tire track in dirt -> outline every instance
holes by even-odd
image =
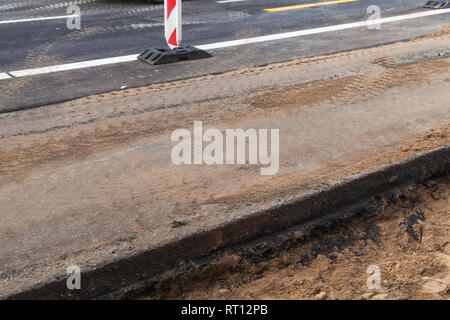
[[[273,108],[281,105],[285,108],[290,105],[294,105],[298,108],[299,104],[306,106],[315,103],[324,102],[352,104],[358,102],[367,100],[380,95],[389,88],[400,86],[413,81],[422,81],[450,67],[450,61],[440,60],[439,63],[428,61],[419,65],[410,65],[398,66],[394,69],[390,68],[375,78],[360,76],[344,79],[332,80],[328,82],[313,83],[305,87],[285,89],[268,93],[247,101],[256,107],[267,108]],[[300,95],[302,98],[301,102],[297,101]],[[377,59],[374,63],[381,63]],[[311,91],[315,94],[310,95]],[[383,59],[381,64],[384,65]]]
[[[24,148],[16,147],[0,155],[0,172],[5,178],[15,176],[27,169],[38,167],[44,163],[70,157],[83,158],[94,152],[108,149],[114,146],[135,140],[142,137],[180,127],[189,119],[203,119],[204,122],[241,118],[252,118],[263,115],[270,111],[296,109],[323,103],[330,103],[336,105],[347,105],[372,98],[380,95],[389,88],[415,84],[426,81],[436,73],[448,69],[449,62],[444,60],[421,61],[412,65],[401,65],[393,69],[389,69],[376,78],[356,77],[329,80],[267,93],[257,94],[253,97],[235,105],[236,108],[225,108],[218,106],[221,110],[213,111],[210,103],[203,104],[202,108],[190,111],[185,111],[176,117],[170,117],[171,121],[160,121],[158,117],[164,117],[173,112],[171,108],[160,110],[156,113],[141,111],[126,117],[123,112],[101,119],[106,123],[100,128],[97,124],[94,131],[83,131],[59,138],[53,137],[52,129],[46,133],[48,139],[43,139],[35,132],[29,137],[36,141],[29,147]],[[253,197],[258,195],[264,186],[258,186],[254,192],[248,190],[247,197]],[[447,131],[440,139],[440,144],[448,140]],[[231,199],[214,199],[215,203],[223,201],[229,202]],[[119,126],[115,117],[121,118]],[[87,124],[93,121],[89,120]]]

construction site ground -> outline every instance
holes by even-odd
[[[450,32],[448,28],[427,37],[365,49],[298,60],[91,96],[54,105],[0,114],[0,297],[9,297],[65,278],[67,266],[78,265],[86,273],[185,239],[201,232],[213,232],[220,226],[340,184],[352,178],[439,148],[448,147],[450,139]],[[419,187],[420,201],[407,208],[399,206],[331,235],[325,235],[307,246],[261,263],[265,266],[260,278],[245,284],[243,280],[252,276],[252,267],[245,268],[246,275],[226,274],[222,282],[186,293],[185,297],[268,298],[377,298],[448,298],[449,273],[448,216],[448,177],[431,188],[437,199],[431,199],[430,188]],[[202,121],[204,128],[280,129],[280,169],[276,175],[262,176],[259,165],[176,165],[171,161],[172,131],[181,128],[192,130],[194,121]],[[327,254],[319,254],[307,263],[297,263],[289,254],[297,256],[324,244],[349,238],[348,243]],[[364,281],[368,264],[381,266],[382,288],[378,293],[366,292]],[[150,276],[144,273],[97,288],[85,296],[102,294]],[[419,243],[406,230],[415,218],[425,222],[423,241]],[[213,251],[227,244],[227,234],[216,233],[214,245],[203,249]]]

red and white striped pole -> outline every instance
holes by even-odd
[[[155,65],[178,62],[182,61],[207,58],[211,57],[211,54],[203,50],[186,44],[182,44],[182,0],[164,0],[164,10],[165,36],[167,43],[171,50],[154,48],[148,48],[138,56],[138,59],[150,64]]]
[[[164,0],[165,25],[165,37],[168,44],[171,49],[181,46],[182,36],[182,0]]]

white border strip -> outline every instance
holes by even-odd
[[[42,21],[48,20],[65,19],[75,17],[79,17],[79,15],[68,15],[64,16],[60,16],[46,17],[32,18],[26,19],[14,20],[0,21],[0,24],[9,24],[25,22]]]
[[[33,69],[29,69],[9,72],[12,76],[17,77],[22,77],[42,74],[63,71],[73,70],[105,65],[134,61],[137,60],[137,55],[130,55],[126,56],[123,56],[111,58],[93,60],[89,61],[59,65],[47,67]]]
[[[5,73],[0,73],[0,80],[7,79],[11,78],[12,77],[7,74]]]
[[[439,9],[426,11],[410,14],[378,19],[331,26],[312,29],[289,32],[251,38],[223,42],[201,45],[195,47],[204,50],[210,50],[229,47],[261,42],[277,40],[315,34],[335,31],[380,24],[406,20],[435,15],[450,13],[450,9]],[[47,67],[8,72],[14,77],[23,77],[49,73],[53,72],[73,70],[105,65],[125,62],[136,61],[138,54],[134,55],[122,56],[117,57],[87,61],[83,62],[66,64]]]

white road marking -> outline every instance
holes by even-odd
[[[137,55],[127,55],[129,56],[124,56],[102,59],[93,60],[89,61],[59,65],[47,67],[31,69],[16,71],[9,72],[12,76],[17,77],[22,77],[43,74],[61,71],[65,71],[92,67],[105,65],[133,61],[137,60]]]
[[[424,11],[416,13],[385,18],[370,20],[366,20],[358,22],[343,24],[304,30],[282,33],[264,36],[228,41],[210,44],[195,46],[198,48],[204,50],[209,50],[230,47],[254,43],[270,41],[291,38],[302,36],[348,29],[367,26],[400,21],[441,14],[450,13],[450,9],[443,9],[441,10],[436,10]]]
[[[238,2],[242,2],[247,0],[219,0],[215,2],[220,3],[227,3]]]
[[[30,12],[37,11],[45,9],[54,8],[61,8],[66,7],[70,5],[84,4],[86,3],[95,2],[98,0],[78,0],[76,1],[70,1],[62,3],[50,4],[45,6],[37,7],[25,10],[25,12]],[[26,6],[32,4],[34,4],[35,0],[29,0],[22,2],[3,5],[0,5],[0,11],[2,11],[14,9]]]
[[[48,20],[65,19],[75,17],[79,17],[79,15],[66,15],[64,16],[60,16],[46,17],[32,18],[26,19],[12,20],[0,21],[0,24],[4,24],[21,23],[25,22],[42,21]]]
[[[204,50],[210,50],[242,45],[261,42],[277,40],[315,34],[329,32],[373,25],[400,21],[448,13],[450,13],[450,9],[442,9],[438,10],[429,10],[416,13],[391,17],[378,19],[331,26],[312,29],[289,32],[251,38],[201,45],[195,47]],[[131,55],[102,59],[53,66],[9,72],[13,77],[23,77],[49,73],[53,72],[73,70],[105,65],[133,61],[137,60],[137,55]]]
[[[7,74],[5,73],[0,73],[0,80],[12,78]]]
[[[146,24],[133,24],[132,23],[131,28],[136,29],[150,28],[152,27],[165,25],[162,23],[148,23]]]

